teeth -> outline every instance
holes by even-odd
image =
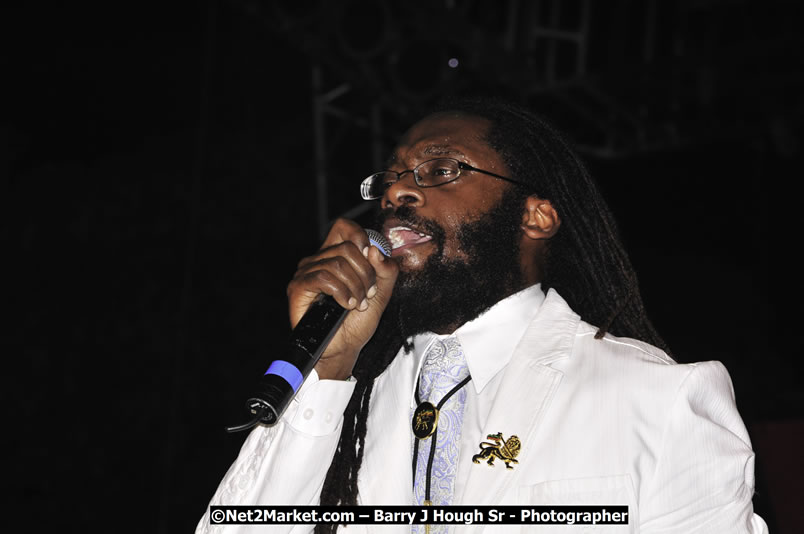
[[[404,241],[402,237],[398,235],[398,232],[402,230],[410,230],[406,227],[394,227],[389,230],[389,239],[391,243],[392,249],[396,249],[404,244]]]

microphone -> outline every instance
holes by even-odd
[[[310,306],[291,333],[287,350],[278,358],[273,360],[256,387],[256,392],[246,401],[246,408],[254,416],[252,420],[242,425],[225,428],[230,433],[249,429],[261,423],[271,426],[276,423],[316,364],[346,317],[349,311],[338,304],[332,296],[321,294]],[[382,234],[372,229],[365,229],[371,245],[376,247],[388,257],[391,253],[391,246]]]

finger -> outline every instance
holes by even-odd
[[[399,271],[399,267],[397,263],[384,255],[382,252],[373,246],[368,252],[368,260],[372,267],[375,273],[375,283],[373,293],[370,298],[374,299],[378,298],[384,305],[389,299],[396,281]]]
[[[345,242],[353,242],[361,251],[370,244],[368,237],[363,228],[353,221],[341,218],[335,221],[321,247],[322,250],[335,245]]]
[[[362,252],[351,242],[345,242],[328,249],[314,256],[306,258],[300,262],[299,267],[295,276],[303,275],[306,271],[324,269],[330,270],[336,275],[345,277],[345,282],[349,283],[355,292],[360,294],[354,296],[363,298],[376,281],[376,274],[372,265]],[[357,288],[356,283],[361,284],[361,288]]]
[[[298,313],[302,314],[312,302],[322,294],[331,295],[341,307],[349,310],[354,309],[359,305],[360,301],[353,293],[349,286],[331,272],[326,270],[317,270],[305,273],[291,283],[289,287],[289,293],[293,293],[299,297],[297,301]]]
[[[367,254],[370,247],[365,247],[361,250],[357,245],[351,242],[347,241],[329,247],[321,250],[315,255],[304,258],[298,262],[297,272],[328,258],[342,257],[349,261],[353,268],[364,280],[368,286],[373,285],[375,273],[367,258]]]
[[[377,248],[372,246],[368,251],[368,255],[367,258],[377,278],[387,279],[395,279],[399,271],[399,267],[397,263],[390,258],[386,256]]]

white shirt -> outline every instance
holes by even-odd
[[[544,300],[545,296],[539,283],[504,299],[493,306],[477,318],[462,325],[452,335],[440,335],[429,333],[414,336],[414,357],[419,360],[416,375],[420,372],[423,356],[434,339],[444,339],[451,336],[457,337],[465,356],[472,379],[471,383],[475,393],[479,395],[499,372],[508,364],[516,346]]]

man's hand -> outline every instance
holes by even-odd
[[[359,353],[375,332],[381,316],[389,301],[399,270],[398,265],[372,246],[364,230],[352,221],[340,218],[334,224],[318,253],[300,261],[296,272],[287,289],[291,327],[295,327],[314,300],[322,293],[330,295],[345,309],[351,310],[320,359],[315,368],[321,379],[345,379],[349,377]]]

